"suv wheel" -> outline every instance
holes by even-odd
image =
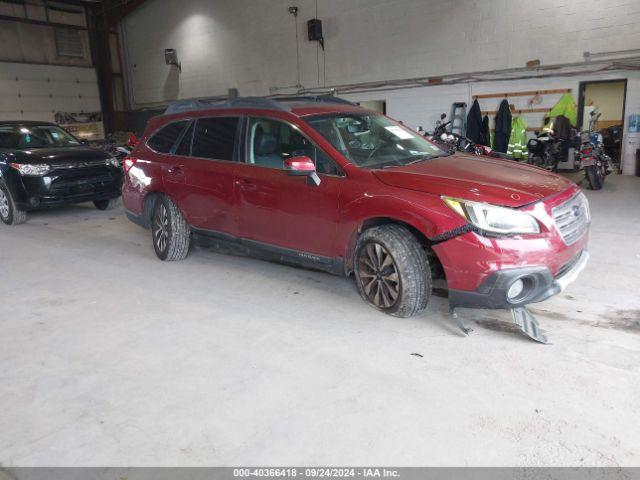
[[[426,252],[415,236],[406,228],[400,225],[383,225],[365,230],[358,240],[354,265],[357,286],[362,297],[365,301],[383,312],[400,317],[410,317],[425,309],[428,304],[432,287],[430,267]]]
[[[93,202],[96,209],[104,211],[105,210],[110,210],[115,208],[118,202],[118,198],[113,198],[115,199],[102,200],[98,200]]]
[[[3,182],[0,182],[0,220],[7,225],[15,225],[24,223],[26,220],[26,212],[17,208],[9,190]]]
[[[173,261],[182,260],[187,257],[190,241],[190,229],[184,217],[179,209],[169,198],[163,196],[157,200],[155,205],[152,220],[152,229],[153,243],[156,254],[161,260],[168,261]]]

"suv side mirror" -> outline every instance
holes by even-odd
[[[284,160],[284,168],[289,176],[306,176],[309,180],[311,182],[317,186],[320,184],[320,179],[316,172],[315,163],[307,156],[299,156],[295,157],[291,157]]]

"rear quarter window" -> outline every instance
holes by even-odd
[[[148,146],[153,150],[160,153],[170,153],[175,143],[186,126],[189,122],[185,120],[185,121],[172,122],[161,128],[151,136],[147,143]]]

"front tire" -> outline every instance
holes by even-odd
[[[585,175],[592,190],[598,190],[602,189],[604,181],[604,176],[601,169],[598,165],[591,165],[585,167]]]
[[[9,190],[4,182],[0,182],[0,220],[7,225],[16,225],[24,223],[27,217],[26,211],[19,209],[16,204]]]
[[[118,202],[118,198],[112,198],[114,199],[102,200],[98,200],[93,202],[96,209],[103,211],[107,210],[111,210],[115,208],[116,207]]]
[[[358,241],[354,262],[355,277],[360,294],[365,301],[382,312],[399,317],[410,317],[427,308],[432,289],[431,272],[427,255],[423,247],[415,236],[406,228],[400,225],[391,224],[371,228],[364,231]]]
[[[152,220],[152,235],[154,248],[158,258],[164,261],[177,261],[185,259],[189,251],[190,239],[190,229],[182,213],[176,205],[167,196],[163,196],[157,200],[155,205]]]

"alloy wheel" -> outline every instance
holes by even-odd
[[[6,220],[9,216],[9,200],[7,196],[4,191],[0,188],[0,216]]]
[[[371,241],[365,245],[360,251],[358,262],[358,277],[367,298],[372,304],[381,309],[387,309],[395,305],[398,299],[400,290],[400,280],[397,267],[393,258],[383,245]]]
[[[167,209],[163,203],[160,203],[156,213],[154,225],[154,240],[159,251],[164,252],[167,246],[169,233],[169,221]]]

